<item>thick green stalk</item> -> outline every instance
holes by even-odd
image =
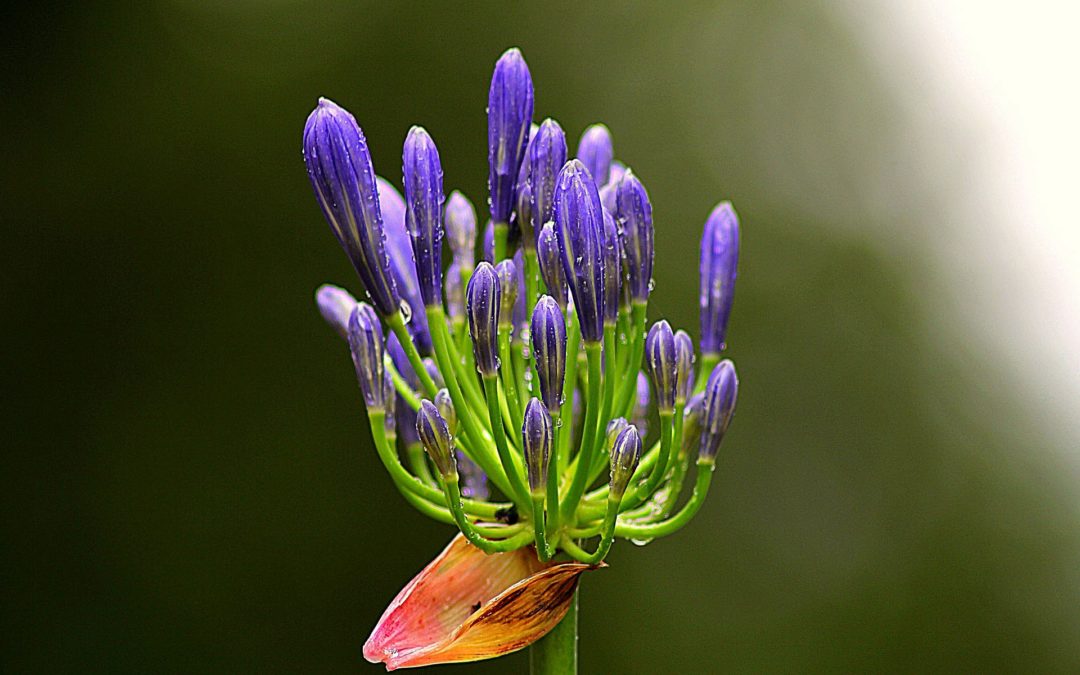
[[[530,647],[530,675],[576,675],[578,668],[577,648],[578,644],[578,609],[579,602],[578,591],[576,588],[567,613],[561,621],[546,635]]]
[[[493,227],[494,231],[494,259],[491,264],[496,264],[507,257],[507,246],[508,232],[509,228],[508,223],[494,223]]]

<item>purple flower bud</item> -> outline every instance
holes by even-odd
[[[611,420],[607,425],[605,435],[605,450],[610,454],[618,437],[624,429],[631,425],[624,417],[619,417]]]
[[[636,393],[635,402],[632,414],[632,424],[638,427],[641,437],[647,437],[649,428],[648,419],[648,409],[650,401],[650,389],[649,380],[644,371],[639,371],[637,375],[636,386]]]
[[[567,149],[565,135],[560,125],[555,121],[549,118],[542,123],[528,149],[527,163],[530,167],[530,187],[532,224],[534,232],[538,235],[545,224],[552,220],[554,193],[558,175],[566,161]]]
[[[407,210],[406,223],[411,240],[422,300],[428,306],[442,305],[441,289],[442,284],[441,271],[442,239],[443,173],[438,151],[431,137],[422,127],[412,126],[405,141],[403,152],[403,171]]]
[[[598,188],[608,183],[613,155],[613,147],[612,138],[609,130],[604,124],[595,124],[588,127],[583,133],[580,139],[577,151],[577,157],[586,167],[595,181]]]
[[[430,400],[424,399],[421,403],[417,416],[416,431],[422,445],[438,471],[445,480],[455,480],[457,476],[457,470],[453,448],[452,438],[449,432],[448,426],[436,407]]]
[[[621,263],[622,253],[617,228],[613,217],[606,209],[602,209],[603,215],[603,222],[602,239],[603,243],[604,301],[604,322],[609,325],[614,326],[617,320],[619,308],[619,299],[622,277]]]
[[[482,249],[483,247],[482,256],[483,260],[490,263],[494,263],[494,227],[493,222],[489,220],[486,225],[483,234]]]
[[[564,316],[557,302],[550,295],[544,295],[539,299],[532,314],[531,327],[532,347],[541,396],[549,411],[553,413],[559,409],[563,401],[563,389],[565,377],[567,338]]]
[[[710,375],[704,393],[704,420],[700,443],[699,458],[710,461],[714,460],[733,416],[737,398],[738,380],[734,365],[730,360],[725,359],[716,366]]]
[[[421,354],[431,354],[433,349],[414,261],[411,239],[405,226],[406,212],[405,202],[393,185],[381,177],[377,177],[377,186],[386,237],[387,250],[389,254],[391,273],[404,303],[402,309],[407,305],[407,329]]]
[[[347,291],[334,285],[324,284],[316,290],[316,302],[320,313],[326,322],[343,338],[347,339],[349,318],[357,303],[356,299]]]
[[[611,163],[609,179],[608,180],[607,185],[616,186],[624,176],[627,170],[625,165],[621,162],[616,160]]]
[[[383,396],[385,413],[384,420],[384,426],[387,436],[392,438],[396,438],[397,434],[396,424],[397,420],[396,409],[397,398],[395,389],[389,372],[384,372],[383,385],[384,383]]]
[[[555,234],[559,245],[561,263],[571,290],[580,323],[583,339],[587,342],[598,342],[602,339],[604,310],[602,233],[603,217],[596,186],[585,166],[577,159],[568,162],[561,171],[557,182],[554,201]]]
[[[647,301],[651,288],[654,251],[654,236],[651,205],[644,186],[631,171],[627,171],[618,186],[616,200],[616,216],[626,264],[625,275],[628,281],[632,298],[639,302]]]
[[[536,239],[532,226],[531,206],[532,196],[531,185],[527,182],[519,182],[517,188],[516,211],[513,230],[516,230],[516,238],[520,240],[522,246],[529,248],[534,248]],[[522,162],[522,169],[528,166],[528,162]]]
[[[693,342],[689,334],[682,330],[677,330],[674,335],[677,367],[676,388],[676,403],[685,403],[692,391],[694,383],[693,365],[695,358]]]
[[[399,311],[400,298],[390,270],[375,178],[367,143],[362,131],[351,114],[328,99],[320,99],[319,104],[307,119],[303,137],[304,158],[314,192],[325,217],[356,270],[371,300],[385,317]]]
[[[446,203],[445,214],[445,225],[448,244],[454,261],[464,266],[471,268],[475,263],[475,246],[477,229],[475,209],[470,201],[459,191],[454,190],[450,195]]]
[[[494,268],[488,263],[482,262],[476,268],[467,288],[467,301],[466,308],[473,345],[475,359],[478,371],[485,376],[493,376],[497,374],[499,363],[497,343],[497,327],[501,305],[501,290],[498,276]]]
[[[687,402],[683,415],[683,426],[681,448],[681,453],[685,455],[691,450],[699,448],[704,418],[704,392],[693,395]]]
[[[611,167],[610,176],[608,182],[599,188],[599,193],[602,205],[606,209],[614,215],[617,215],[617,188],[625,173],[626,169],[624,165],[617,161],[613,161]]]
[[[647,335],[645,342],[645,364],[655,388],[658,408],[661,413],[669,413],[674,410],[677,382],[678,366],[674,334],[667,320],[661,320],[653,325]]]
[[[415,372],[396,334],[392,332],[386,337],[386,351],[390,356],[394,367],[397,371],[413,390],[420,390],[420,381]]]
[[[486,475],[481,468],[460,450],[456,452],[460,477],[462,495],[467,498],[479,500],[486,500],[489,495]]]
[[[567,303],[567,285],[553,223],[549,222],[541,229],[538,237],[537,250],[541,276],[547,287],[549,293],[557,302],[561,308],[565,308]]]
[[[495,267],[495,271],[498,277],[501,297],[499,315],[499,321],[500,329],[510,326],[513,318],[514,309],[519,293],[518,281],[519,275],[513,260],[507,259],[498,263]]]
[[[448,317],[452,319],[460,317],[464,318],[464,288],[462,282],[461,269],[458,261],[454,261],[449,266],[444,281],[444,291]]]
[[[739,250],[739,225],[737,216],[730,203],[725,201],[720,203],[711,213],[706,223],[701,243],[700,274],[700,295],[701,351],[706,354],[718,354],[726,348],[726,332],[732,305]]]
[[[409,406],[399,394],[395,406],[396,425],[398,436],[406,448],[420,441],[416,433],[416,411]]]
[[[610,478],[609,489],[611,494],[619,498],[623,495],[630,480],[637,466],[641,453],[642,445],[638,430],[632,425],[627,425],[619,434],[611,450],[610,463]]]
[[[533,397],[526,406],[522,431],[523,449],[530,491],[535,495],[542,495],[546,487],[549,461],[551,453],[553,430],[551,417],[539,399]]]
[[[516,270],[515,281],[518,290],[517,297],[512,309],[512,322],[514,330],[511,336],[512,341],[516,342],[523,339],[522,330],[528,327],[529,317],[527,308],[524,255],[523,249],[518,248],[513,259]]]
[[[489,91],[488,112],[488,144],[490,211],[493,222],[508,223],[516,194],[515,184],[521,162],[527,146],[530,125],[533,112],[533,86],[528,68],[519,50],[513,48],[506,51],[496,63]]]
[[[424,358],[423,361],[425,368],[432,380],[436,384],[439,389],[445,386],[445,381],[437,365],[433,359],[429,358]]]
[[[447,424],[450,435],[453,437],[457,435],[459,421],[449,393],[446,388],[442,388],[437,392],[433,402]]]
[[[356,373],[367,407],[372,410],[383,409],[385,392],[383,379],[384,373],[383,358],[384,350],[382,329],[377,315],[372,307],[366,303],[358,303],[351,315],[349,321],[348,340]]]

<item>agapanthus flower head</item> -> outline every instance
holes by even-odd
[[[738,218],[731,204],[725,201],[716,206],[707,219],[701,243],[700,274],[700,295],[701,349],[704,354],[719,354],[726,346],[727,328],[733,301],[739,251],[739,225]]]
[[[610,480],[609,489],[612,494],[622,496],[637,466],[641,453],[642,445],[638,430],[632,425],[627,425],[618,435],[612,448],[610,459]]]
[[[433,402],[425,398],[421,403],[417,416],[416,428],[417,434],[424,449],[444,480],[457,480],[457,470],[452,438],[447,423]]]
[[[477,232],[476,212],[472,204],[465,195],[455,189],[449,196],[446,202],[444,220],[447,240],[454,262],[471,267],[475,264],[475,248]]]
[[[555,232],[553,222],[548,222],[543,227],[538,235],[537,252],[541,276],[547,288],[549,294],[556,300],[560,307],[565,308],[567,303],[567,290],[566,277],[562,265],[558,242]]]
[[[542,123],[533,139],[529,144],[527,162],[530,167],[530,187],[532,228],[537,237],[544,225],[552,220],[553,204],[556,181],[561,170],[566,161],[567,149],[565,134],[560,125],[555,120],[548,118]]]
[[[508,224],[516,195],[515,183],[528,142],[529,130],[533,112],[533,85],[528,67],[520,51],[514,48],[506,51],[496,63],[490,86],[488,105],[488,147],[490,204],[492,222]]]
[[[380,410],[384,408],[383,363],[384,347],[382,330],[380,322],[372,307],[366,303],[358,303],[350,316],[348,327],[348,341],[358,381],[364,397],[366,406],[371,410]]]
[[[628,170],[618,185],[616,193],[616,217],[625,258],[626,268],[625,273],[633,301],[646,302],[651,290],[654,252],[654,236],[651,204],[647,193],[642,183],[633,172]]]
[[[337,286],[325,283],[316,290],[316,303],[320,313],[326,322],[343,338],[347,338],[349,317],[357,304],[356,299],[347,291]]]
[[[719,362],[710,375],[704,393],[704,418],[699,455],[703,460],[714,461],[733,416],[737,398],[738,380],[734,365],[730,360],[726,359]]]
[[[593,177],[598,188],[608,183],[613,155],[613,143],[610,131],[604,124],[594,124],[585,129],[579,141],[576,157],[586,166]]]
[[[444,199],[443,186],[443,173],[438,151],[433,140],[426,130],[418,126],[412,126],[406,138],[403,150],[403,168],[406,208],[406,223],[411,240],[421,295],[425,306],[441,305],[442,277],[442,207]]]
[[[603,247],[604,299],[604,322],[609,325],[614,326],[617,320],[619,308],[619,298],[622,280],[621,260],[622,254],[618,232],[614,218],[608,210],[602,208],[603,216],[602,243]]]
[[[655,388],[657,405],[661,414],[670,414],[674,409],[677,385],[678,366],[674,334],[669,323],[665,319],[653,324],[645,340],[646,367]]]
[[[501,292],[499,279],[494,267],[490,263],[482,262],[476,268],[467,288],[466,307],[470,333],[473,341],[474,356],[478,371],[485,376],[493,376],[497,374],[499,366],[497,336],[499,316],[501,307]]]
[[[691,394],[694,383],[694,377],[693,366],[695,359],[693,341],[689,334],[685,331],[680,329],[675,332],[674,336],[677,366],[675,402],[683,405]]]
[[[559,245],[560,259],[577,311],[583,339],[587,342],[598,342],[602,339],[604,310],[604,266],[602,237],[603,215],[596,186],[586,167],[578,160],[569,160],[560,172],[556,186],[554,201],[555,234]]]
[[[543,496],[547,483],[548,467],[552,448],[553,428],[551,416],[541,401],[533,396],[526,406],[522,431],[522,444],[530,491],[535,495]]]
[[[495,271],[499,279],[500,297],[500,308],[498,322],[501,327],[507,327],[511,325],[515,308],[519,294],[519,272],[513,260],[506,259],[495,265]]]
[[[538,377],[541,397],[550,412],[555,413],[562,404],[566,361],[567,337],[564,316],[557,302],[550,295],[544,295],[538,301],[533,312],[531,324],[531,333],[534,361]]]
[[[406,206],[404,200],[393,185],[381,177],[377,177],[377,187],[385,234],[387,251],[390,261],[390,271],[402,300],[401,308],[408,315],[407,329],[421,354],[432,354],[432,345],[422,296],[413,254],[413,245],[405,223],[406,219]]]
[[[308,118],[304,132],[304,155],[309,177],[317,199],[325,217],[356,270],[371,300],[382,315],[389,315],[399,310],[400,298],[390,270],[374,172],[366,139],[352,115],[324,97]]]

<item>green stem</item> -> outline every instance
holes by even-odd
[[[512,497],[522,512],[528,513],[531,508],[531,501],[528,489],[523,478],[523,468],[515,462],[516,457],[512,455],[506,439],[499,401],[498,388],[498,380],[496,375],[484,376],[484,387],[487,399],[488,412],[492,426],[492,433],[494,437],[501,465],[510,482],[512,490],[508,496]]]
[[[697,464],[697,473],[695,486],[691,498],[677,514],[668,520],[656,524],[640,525],[619,523],[616,527],[615,535],[625,538],[650,539],[666,536],[671,534],[685,526],[696,514],[705,500],[711,481],[714,465],[712,460],[698,459]]]
[[[628,415],[633,402],[637,384],[637,378],[643,356],[647,305],[635,301],[632,308],[630,359],[626,365],[626,369],[620,387],[616,401],[615,411],[624,416]]]
[[[494,231],[494,258],[491,264],[496,264],[507,257],[507,243],[509,227],[507,223],[494,223],[493,227]]]
[[[546,635],[530,647],[530,675],[576,675],[578,668],[577,660],[578,634],[578,608],[579,602],[578,591],[576,588],[567,613],[561,621]]]
[[[557,448],[558,462],[558,470],[560,475],[565,472],[570,462],[570,447],[573,436],[573,398],[577,380],[577,357],[580,346],[580,326],[575,312],[568,309],[566,313],[567,337],[568,335],[563,394],[563,399],[560,416],[567,428],[560,436]]]
[[[693,392],[695,394],[704,391],[707,383],[707,380],[713,369],[720,360],[720,355],[717,353],[703,353],[700,362],[699,369]]]
[[[600,358],[602,345],[598,342],[586,342],[585,346],[588,368],[588,395],[585,400],[586,414],[578,456],[578,462],[573,479],[562,505],[562,519],[568,522],[573,515],[584,491],[587,487],[586,482],[591,469],[592,450],[595,442],[596,429],[601,405],[601,386],[602,382]]]
[[[423,361],[406,329],[402,314],[399,312],[384,318],[391,330],[396,335],[404,350],[408,359],[429,397],[434,398],[438,388],[425,367]]]

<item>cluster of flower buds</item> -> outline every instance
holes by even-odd
[[[519,50],[511,48],[496,62],[488,99],[489,223],[479,230],[474,205],[457,190],[444,199],[443,173],[435,140],[420,126],[410,128],[402,149],[403,195],[375,173],[366,139],[352,115],[328,99],[319,100],[304,129],[304,158],[319,206],[360,277],[366,297],[362,303],[337,286],[322,286],[315,297],[323,317],[348,343],[370,421],[377,453],[404,498],[425,514],[457,527],[471,544],[489,554],[533,546],[540,562],[562,553],[581,563],[599,564],[617,537],[643,542],[675,532],[695,515],[706,496],[716,456],[736,406],[737,379],[732,361],[722,360],[738,259],[738,219],[729,202],[720,203],[706,220],[700,258],[700,353],[696,357],[692,337],[663,320],[647,325],[654,256],[653,211],[639,176],[614,159],[612,133],[600,123],[585,130],[572,157],[562,127],[551,118],[533,125],[534,93],[530,72]],[[693,465],[697,477],[687,497],[682,490]],[[650,431],[646,422],[653,413],[660,424]],[[451,264],[443,269],[444,241]]]

